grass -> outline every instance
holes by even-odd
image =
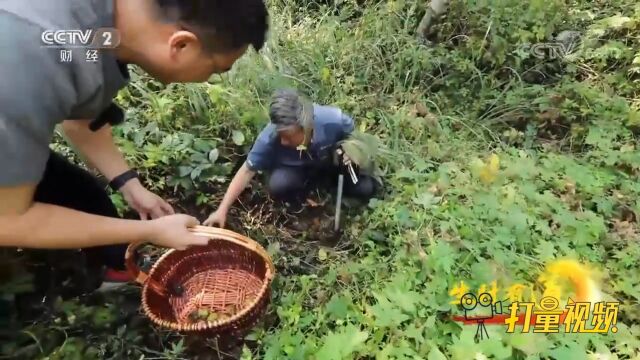
[[[632,1],[596,4],[586,1],[530,1],[452,2],[448,15],[437,28],[429,46],[418,43],[413,34],[425,6],[404,1],[322,4],[283,0],[270,2],[273,28],[266,50],[243,57],[230,73],[212,79],[210,84],[162,86],[138,72],[131,87],[121,93],[118,100],[129,109],[128,122],[115,130],[126,155],[153,188],[201,219],[217,206],[232,174],[266,120],[266,103],[274,88],[293,86],[305,92],[318,102],[339,106],[355,117],[359,129],[380,136],[386,148],[380,160],[385,173],[386,194],[348,218],[346,236],[332,249],[274,227],[273,214],[249,198],[233,212],[233,227],[267,246],[279,268],[268,319],[252,333],[244,347],[229,352],[243,359],[550,359],[638,359],[640,355],[640,278],[636,269],[640,251],[637,222],[640,158],[636,145],[639,126],[640,8]],[[474,343],[475,327],[453,322],[449,316],[461,313],[449,293],[462,280],[475,289],[496,279],[501,291],[513,283],[533,284],[548,261],[568,257],[594,266],[607,299],[621,302],[616,334],[506,334],[503,327],[488,326],[490,339]],[[44,323],[28,327],[27,335],[7,345],[6,349],[30,347],[34,358],[152,358],[219,358],[219,348],[189,350],[179,338],[154,329],[132,310],[119,308],[126,296],[120,293],[88,304],[72,300],[58,305],[53,328]],[[543,41],[563,30],[577,30],[586,35],[580,52],[560,60],[538,59],[523,50],[523,44]],[[492,171],[486,164],[491,154],[499,156],[499,168]],[[262,197],[260,184],[255,184],[254,200]]]

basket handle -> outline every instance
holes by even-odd
[[[275,267],[268,255],[262,250],[257,242],[229,230],[205,226],[198,225],[187,229],[194,234],[205,237],[222,239],[239,244],[262,254],[267,262],[267,276],[272,278],[275,272]],[[137,283],[142,285],[147,284],[153,290],[163,296],[172,295],[181,295],[179,289],[170,289],[162,285],[153,279],[146,273],[139,268],[136,263],[136,252],[139,247],[148,242],[146,241],[129,244],[125,256],[125,263],[127,270]]]
[[[271,280],[275,274],[275,267],[267,252],[263,249],[259,243],[247,237],[227,229],[199,225],[189,229],[196,235],[223,240],[235,243],[246,248],[250,249],[250,250],[260,254],[266,262],[267,267],[265,276]]]
[[[188,229],[196,235],[204,236],[206,237],[223,239],[229,241],[234,242],[247,247],[255,251],[257,247],[255,242],[241,235],[231,231],[225,229],[198,225]]]
[[[125,265],[129,273],[134,280],[143,286],[146,282],[150,288],[156,292],[163,296],[167,296],[169,292],[165,287],[156,281],[149,277],[149,275],[143,271],[137,266],[136,261],[136,256],[138,248],[143,245],[147,243],[146,241],[141,241],[139,242],[131,243],[127,248],[125,255]]]

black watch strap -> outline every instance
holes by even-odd
[[[138,174],[135,170],[131,169],[119,175],[112,179],[109,183],[109,185],[113,190],[118,191],[125,183],[134,178],[139,178]]]

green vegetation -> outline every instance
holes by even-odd
[[[118,99],[128,110],[128,122],[116,129],[124,152],[145,177],[148,185],[201,219],[218,204],[234,169],[267,119],[266,102],[274,88],[294,85],[319,102],[338,105],[355,117],[360,130],[380,136],[386,148],[381,157],[387,194],[347,219],[346,233],[335,248],[323,247],[274,228],[269,208],[250,211],[238,205],[230,226],[263,243],[272,254],[279,270],[266,323],[256,328],[243,348],[229,352],[246,359],[548,359],[640,359],[640,241],[637,217],[640,212],[640,152],[637,148],[640,120],[640,6],[633,2],[535,0],[453,1],[445,19],[435,26],[429,45],[420,44],[413,34],[427,4],[405,1],[367,2],[343,1],[331,6],[287,0],[270,1],[273,27],[269,44],[261,55],[250,53],[228,74],[213,79],[211,84],[163,86],[137,73],[132,84]],[[502,289],[515,282],[532,284],[547,261],[568,256],[597,266],[606,297],[621,302],[616,334],[506,334],[503,327],[487,325],[490,339],[474,343],[475,327],[453,322],[449,316],[460,313],[448,292],[462,280],[474,287],[496,280]],[[163,359],[191,358],[183,341],[154,329],[132,311],[119,306],[123,294],[95,303],[59,302],[54,322],[27,327],[21,339],[4,345],[5,353],[29,346],[31,357],[54,359],[128,358]],[[524,45],[548,41],[564,29],[583,33],[582,47],[560,59],[537,59]],[[488,174],[485,162],[492,153],[499,156],[499,170]],[[201,358],[217,358],[218,350],[200,351]]]

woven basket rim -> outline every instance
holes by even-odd
[[[275,267],[270,257],[264,248],[256,241],[231,231],[223,229],[215,229],[215,233],[212,234],[210,228],[199,226],[194,227],[194,234],[209,237],[213,240],[226,241],[243,246],[250,251],[258,254],[265,262],[265,276],[257,296],[253,299],[251,303],[239,312],[228,318],[211,322],[200,322],[192,324],[182,324],[161,319],[153,312],[147,302],[147,296],[149,291],[154,291],[149,289],[148,283],[145,283],[142,288],[142,306],[146,315],[156,324],[169,329],[179,331],[193,331],[214,330],[219,327],[233,323],[242,318],[256,307],[260,301],[267,293],[275,274]],[[171,249],[159,257],[148,272],[149,278],[152,278],[160,264],[169,256],[179,250]],[[232,241],[228,239],[217,237],[222,234],[235,238],[240,238],[245,242],[250,242],[246,244],[241,241]]]

